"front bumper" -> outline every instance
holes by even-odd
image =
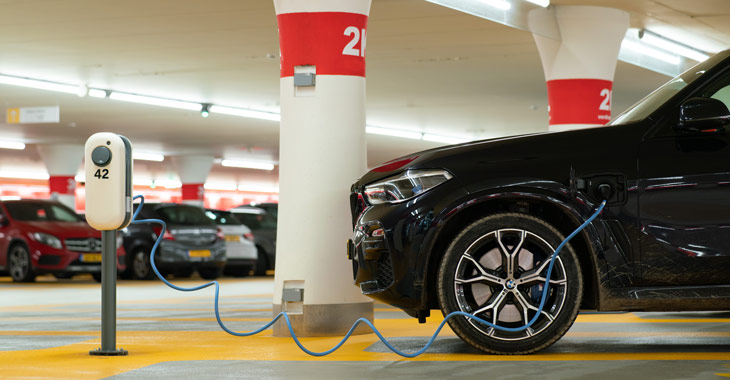
[[[188,264],[198,265],[211,263],[218,263],[225,264],[226,260],[226,248],[224,242],[220,242],[207,246],[196,247],[173,241],[163,241],[159,246],[158,251],[155,256],[155,263],[162,265],[167,265],[171,266],[177,264],[190,265]],[[210,252],[209,256],[203,257],[195,257],[190,255],[190,251],[204,251],[206,250]]]
[[[101,271],[101,262],[94,260],[89,262],[84,256],[90,253],[97,256],[99,252],[77,252],[64,249],[57,249],[33,242],[29,244],[32,265],[34,272],[39,274],[46,273],[96,273]],[[125,269],[125,251],[123,247],[119,247],[116,252],[117,269],[121,271]]]

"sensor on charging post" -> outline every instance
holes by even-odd
[[[114,356],[127,355],[127,351],[116,348],[116,279],[117,271],[116,240],[117,230],[127,227],[132,220],[132,171],[133,167],[131,143],[126,137],[112,133],[96,133],[87,140],[85,147],[85,163],[86,219],[90,226],[102,232],[102,305],[101,348],[90,351],[90,355]]]

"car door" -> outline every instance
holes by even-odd
[[[650,285],[706,285],[730,283],[730,185],[730,138],[725,128],[709,128],[692,132],[678,130],[679,110],[679,106],[671,111],[659,122],[654,132],[641,143],[639,157],[640,185],[639,208],[641,235],[640,249],[643,283]],[[688,97],[716,98],[730,107],[730,74],[699,89]]]

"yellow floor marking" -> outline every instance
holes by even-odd
[[[597,338],[602,337],[612,338],[623,337],[657,337],[659,336],[701,338],[714,337],[730,337],[730,332],[574,332],[568,331],[565,336],[572,337]]]
[[[576,320],[577,323],[730,323],[730,318],[648,318],[642,318],[633,313],[615,314],[579,314]]]

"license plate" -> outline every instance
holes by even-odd
[[[81,255],[81,262],[91,263],[97,263],[102,261],[102,254],[100,253],[87,253]]]
[[[189,257],[210,257],[211,255],[211,251],[209,250],[190,250],[189,253]]]
[[[226,236],[225,237],[225,241],[228,242],[240,242],[240,236],[236,235],[228,235]]]

